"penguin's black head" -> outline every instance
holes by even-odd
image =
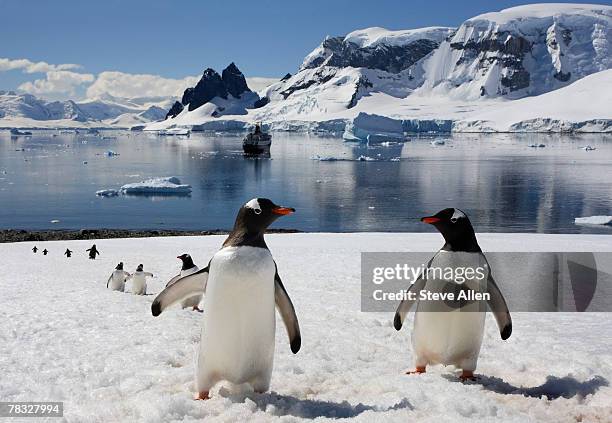
[[[188,254],[183,254],[179,256],[176,257],[182,261],[182,270],[186,270],[190,269],[195,266],[194,265],[193,261],[190,255]]]
[[[264,198],[254,198],[242,206],[238,213],[235,224],[234,229],[238,228],[245,229],[249,233],[263,233],[267,228],[271,224],[279,217],[293,213],[296,209],[276,205],[271,200]]]
[[[465,213],[459,209],[453,208],[446,208],[432,216],[424,217],[420,220],[425,223],[432,224],[443,236],[446,242],[443,250],[457,251],[480,252],[481,250],[477,242],[473,227],[469,219]]]
[[[139,271],[143,271],[143,264],[139,264],[136,270]]]
[[[123,262],[121,262],[118,264],[117,265],[115,269],[118,270],[123,270]]]

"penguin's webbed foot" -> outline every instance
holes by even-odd
[[[416,366],[415,370],[409,371],[405,373],[408,375],[415,374],[419,374],[426,373],[426,366]]]
[[[210,391],[203,391],[205,392],[200,392],[196,395],[194,399],[197,400],[206,400],[210,399],[209,392]]]
[[[193,311],[197,311],[198,312],[203,313],[203,309],[202,311],[198,306],[194,306],[192,309]]]
[[[473,373],[473,371],[469,371],[463,370],[461,375],[458,377],[460,378],[462,382],[468,381],[475,381],[478,379],[477,378]]]

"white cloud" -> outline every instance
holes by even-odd
[[[27,59],[16,59],[0,58],[0,71],[21,70],[26,73],[44,73],[52,71],[57,71],[75,69],[81,68],[81,66],[76,64],[64,64],[54,65],[43,61],[37,62],[33,62]]]
[[[139,97],[161,97],[182,96],[183,91],[188,87],[195,85],[199,79],[199,76],[187,77],[180,79],[165,78],[157,75],[143,74],[132,74],[115,71],[106,71],[99,74],[93,84],[88,87],[87,92],[87,97],[92,98],[98,97],[105,94],[109,94],[113,96],[130,98]]]
[[[280,78],[257,77],[247,77],[246,80],[248,85],[251,90],[257,92],[280,80]]]
[[[93,82],[95,78],[92,74],[74,72],[63,70],[54,70],[46,72],[46,79],[40,79],[26,82],[17,87],[21,90],[31,94],[51,97],[74,96],[77,89],[85,84]]]
[[[127,98],[142,97],[181,97],[186,88],[194,86],[199,80],[201,76],[190,76],[180,79],[166,78],[158,75],[146,74],[133,74],[116,71],[105,71],[95,75],[88,73],[75,72],[76,69],[81,69],[81,65],[73,64],[50,64],[44,61],[34,62],[28,59],[16,59],[0,58],[0,72],[6,71],[19,70],[26,74],[41,73],[46,74],[44,78],[28,81],[21,84],[18,89],[25,92],[49,98],[62,99],[80,97],[85,93],[87,98],[94,98],[108,95]],[[246,78],[248,86],[254,91],[259,91],[273,83],[278,81],[278,78],[255,77]]]

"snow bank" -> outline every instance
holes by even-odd
[[[581,225],[612,225],[612,216],[600,215],[602,216],[595,216],[581,217],[575,218],[575,223]]]
[[[453,130],[459,132],[481,131],[484,127],[492,131],[515,132],[612,132],[612,73],[612,69],[592,74],[581,79],[568,86],[540,95],[502,103],[483,111],[477,111],[454,123]]]
[[[66,422],[301,421],[332,422],[341,417],[361,422],[385,421],[454,422],[482,421],[493,422],[608,422],[612,420],[612,352],[609,341],[612,331],[607,313],[513,313],[514,331],[509,341],[501,341],[493,317],[488,315],[478,369],[480,380],[460,384],[451,369],[438,366],[417,377],[403,374],[414,365],[409,336],[413,318],[410,314],[405,328],[399,334],[392,326],[393,313],[360,313],[360,251],[435,251],[444,243],[438,233],[307,234],[269,235],[266,239],[298,315],[302,332],[302,350],[296,355],[291,354],[282,322],[278,318],[275,359],[270,393],[250,394],[246,388],[218,385],[207,402],[193,401],[195,362],[200,336],[202,315],[175,307],[154,319],[149,312],[154,296],[135,296],[106,289],[107,278],[120,260],[131,273],[140,262],[157,277],[147,282],[153,294],[162,290],[166,282],[181,269],[176,255],[189,252],[197,265],[204,266],[223,241],[223,236],[95,240],[101,254],[96,261],[88,260],[85,251],[94,241],[31,242],[0,245],[0,296],[5,318],[0,328],[2,372],[0,395],[3,401],[29,401],[36,399],[64,401]],[[565,250],[610,251],[612,236],[595,235],[479,234],[479,242],[485,250],[524,251],[527,245],[533,251]],[[50,250],[48,256],[32,255],[33,245]],[[67,247],[75,252],[70,260],[62,255]],[[15,267],[20,269],[18,284],[13,276]]]
[[[123,185],[120,189],[120,192],[124,194],[138,195],[147,194],[168,194],[181,195],[190,194],[192,190],[191,185],[181,184],[181,181],[176,177],[161,177],[159,178],[153,178],[145,180],[141,182],[131,183]]]

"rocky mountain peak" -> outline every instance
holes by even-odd
[[[251,91],[248,86],[245,78],[243,74],[233,62],[225,68],[222,72],[222,80],[225,85],[228,92],[233,96],[237,98],[243,93]]]
[[[227,100],[228,94],[237,99],[241,97],[244,93],[250,93],[251,91],[248,86],[244,75],[232,61],[223,71],[221,75],[212,68],[207,68],[198,82],[195,87],[187,88],[184,92],[180,103],[176,101],[166,115],[166,119],[175,117],[186,107],[192,111],[218,97]]]
[[[189,105],[187,110],[191,111],[210,101],[212,98],[216,97],[227,98],[228,92],[220,74],[213,69],[207,68],[194,88],[187,88],[184,92],[181,103],[185,106]]]

